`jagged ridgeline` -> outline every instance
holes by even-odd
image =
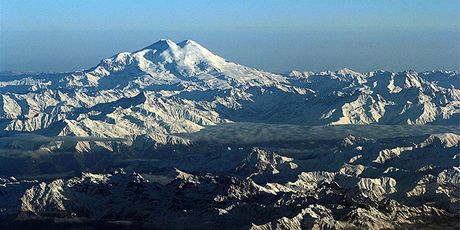
[[[394,73],[383,71],[360,73],[345,69],[333,72],[312,73],[295,71],[283,75],[270,73],[240,65],[221,58],[195,42],[188,40],[176,44],[169,40],[162,40],[135,52],[125,52],[103,60],[95,67],[84,72],[52,74],[14,73],[2,73],[0,80],[0,125],[2,136],[23,132],[31,132],[48,136],[84,136],[126,139],[127,145],[135,143],[138,136],[156,143],[175,143],[185,141],[170,134],[195,132],[206,126],[230,122],[247,122],[312,125],[367,124],[399,125],[403,124],[458,125],[460,102],[460,79],[457,72],[437,71],[418,73],[411,71]],[[77,143],[76,150],[87,151],[96,145],[109,150],[114,147],[107,143]]]
[[[217,226],[224,229],[325,229],[458,228],[460,175],[459,160],[460,79],[458,72],[441,70],[424,72],[406,71],[394,73],[380,70],[374,72],[360,73],[347,69],[317,73],[293,71],[285,74],[276,74],[239,65],[216,55],[195,42],[188,40],[178,43],[167,40],[161,40],[138,51],[121,53],[104,60],[89,70],[67,73],[0,73],[0,178],[0,223],[0,227],[80,227],[89,225],[104,228],[128,227],[153,229],[172,228],[213,229]]]

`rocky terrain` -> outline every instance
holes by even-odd
[[[189,147],[194,153],[178,153],[155,159],[132,159],[127,166],[107,173],[93,173],[85,172],[78,176],[61,179],[36,180],[12,178],[0,179],[0,198],[2,223],[18,227],[37,226],[57,226],[61,227],[96,226],[100,228],[121,228],[128,227],[160,229],[165,228],[182,229],[186,228],[213,229],[217,226],[224,229],[356,229],[431,228],[458,229],[460,176],[458,143],[460,136],[455,134],[443,134],[407,138],[372,139],[348,136],[340,140],[325,140],[290,149],[270,146],[252,147],[215,148],[200,152],[200,147]]]
[[[458,229],[460,214],[460,159],[459,148],[460,80],[458,72],[446,71],[415,72],[407,71],[394,73],[380,70],[367,73],[360,73],[347,69],[317,73],[293,71],[285,74],[275,74],[236,64],[214,54],[195,42],[188,40],[178,43],[162,40],[138,51],[121,53],[102,61],[95,67],[85,71],[68,73],[24,73],[2,72],[0,78],[0,228],[28,229],[32,227],[108,229],[121,228],[172,229],[323,229],[418,229],[423,228]]]

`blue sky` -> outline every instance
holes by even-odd
[[[0,0],[0,70],[65,71],[85,69],[94,66],[102,59],[123,51],[132,51],[146,46],[162,38],[167,38],[177,41],[193,39],[215,53],[228,59],[248,66],[278,72],[294,69],[319,71],[346,67],[362,71],[384,69],[396,71],[408,69],[418,70],[441,69],[459,70],[459,0],[387,0],[383,1],[361,0],[307,0],[301,1],[249,0],[216,1],[208,0],[182,1],[170,0],[166,1],[72,0]]]

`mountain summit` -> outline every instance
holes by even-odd
[[[165,50],[171,47],[176,47],[177,45],[172,40],[166,39],[160,39],[160,40],[148,46],[141,50],[149,49],[160,50]]]
[[[192,84],[198,87],[215,88],[229,88],[233,85],[248,84],[262,85],[267,84],[272,84],[279,81],[284,81],[283,77],[259,71],[230,62],[219,56],[214,54],[207,49],[192,40],[185,40],[176,44],[170,40],[163,39],[140,50],[133,52],[122,52],[110,58],[102,60],[98,66],[85,73],[85,76],[79,76],[74,78],[76,85],[85,85],[81,81],[87,82],[94,86],[98,86],[104,88],[109,88],[114,86],[113,79],[105,83],[102,78],[110,76],[126,76],[130,77],[115,80],[117,85],[121,86],[125,86],[134,78],[140,77],[151,82],[147,84],[169,85],[181,83],[186,84]]]

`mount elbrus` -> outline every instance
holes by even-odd
[[[347,69],[317,73],[293,71],[286,74],[276,74],[239,65],[216,55],[195,42],[188,40],[178,43],[167,40],[161,40],[136,52],[124,52],[103,60],[95,67],[84,71],[68,73],[25,73],[1,72],[0,80],[0,176],[7,179],[0,179],[0,223],[23,227],[32,224],[67,226],[96,225],[100,227],[173,228],[275,229],[406,228],[432,227],[458,228],[460,175],[458,145],[460,138],[457,127],[460,119],[460,79],[457,71],[436,71],[422,72],[406,71],[394,73],[380,70],[374,72],[360,73]]]

